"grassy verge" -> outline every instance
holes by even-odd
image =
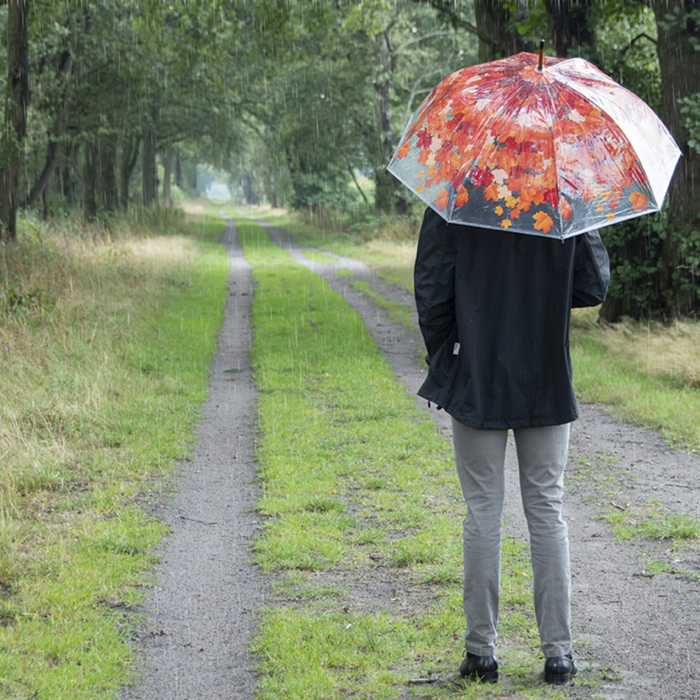
[[[224,222],[200,218],[194,227],[176,216],[165,222],[145,216],[135,226],[164,230],[169,235],[135,235],[126,231],[47,229],[27,221],[16,248],[3,250],[0,284],[0,546],[0,698],[111,699],[130,674],[134,654],[124,639],[135,619],[130,612],[142,596],[142,586],[153,564],[152,547],[164,534],[163,526],[148,512],[173,461],[186,455],[208,384],[207,373],[223,313],[228,265],[223,249],[212,244],[219,239]]]
[[[263,495],[258,508],[266,517],[263,534],[255,548],[256,562],[276,579],[277,601],[264,612],[254,651],[261,659],[260,697],[266,700],[281,698],[396,698],[418,694],[422,697],[563,697],[540,683],[541,663],[530,593],[531,581],[528,553],[522,543],[507,539],[504,548],[503,611],[500,631],[505,650],[502,656],[505,682],[495,687],[457,685],[450,681],[461,659],[463,626],[461,606],[461,521],[463,505],[454,471],[450,447],[396,379],[357,314],[321,280],[270,243],[264,228],[240,221],[239,236],[257,283],[252,314],[255,331],[253,362],[260,394],[258,459]]]
[[[351,282],[351,286],[357,289],[373,300],[378,307],[387,311],[389,318],[405,327],[410,328],[414,327],[411,311],[408,307],[399,302],[388,301],[380,294],[371,288],[368,282],[356,280]]]
[[[592,323],[590,314],[574,314],[572,325],[571,348],[577,394],[585,401],[605,403],[610,411],[619,418],[660,430],[668,440],[700,451],[700,393],[695,377],[698,361],[697,344],[687,344],[687,336],[700,339],[700,325],[693,323],[678,324],[673,328],[630,323],[609,327],[600,327]]]

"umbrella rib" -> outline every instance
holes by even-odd
[[[618,124],[614,116],[606,106],[604,102],[594,90],[583,89],[572,80],[568,80],[569,75],[563,75],[558,79],[569,89],[576,93],[584,99],[589,101],[593,104],[613,122],[611,123]],[[643,161],[639,156],[637,161],[640,168],[643,172],[647,183],[649,183],[649,188],[653,195],[655,201],[656,211],[660,210],[667,191],[670,184],[670,179],[659,201],[656,201],[658,197],[652,185],[653,179]],[[634,121],[635,117],[634,113],[627,108],[630,106],[619,100],[615,102],[615,107],[621,111],[629,120]],[[622,90],[630,95],[634,99],[636,95],[622,86],[618,85],[611,81],[616,88]],[[674,144],[672,136],[666,127],[662,124],[664,131]],[[609,81],[597,79],[599,82],[607,85]],[[628,138],[624,130],[625,129],[621,129],[622,133]],[[605,79],[609,77],[604,75]],[[650,111],[652,110],[645,105]]]
[[[549,117],[549,131],[551,135],[552,143],[552,155],[555,178],[556,182],[557,202],[556,207],[553,207],[558,226],[554,230],[558,230],[563,241],[564,238],[563,221],[559,204],[559,200],[562,195],[559,170],[557,163],[557,140],[554,128],[557,121],[557,103],[550,95],[549,90],[545,90],[545,97],[554,105],[554,109],[550,109],[546,113]]]

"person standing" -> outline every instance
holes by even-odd
[[[467,507],[463,533],[464,569],[465,657],[459,669],[462,677],[491,682],[498,681],[497,630],[499,607],[501,533],[504,494],[504,463],[508,431],[513,430],[517,454],[522,501],[530,535],[535,610],[545,664],[544,675],[546,683],[567,684],[578,672],[573,658],[570,624],[570,574],[568,528],[561,514],[570,425],[578,416],[569,350],[570,308],[597,305],[605,299],[610,273],[608,256],[597,230],[563,240],[449,223],[428,207],[421,227],[414,276],[416,305],[427,352],[428,376],[417,393],[451,415],[456,468]]]

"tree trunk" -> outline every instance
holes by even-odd
[[[258,197],[253,186],[253,177],[247,173],[241,177],[241,184],[244,194],[245,204],[255,205],[258,204]]]
[[[526,49],[522,38],[518,33],[509,30],[512,20],[511,14],[507,8],[507,4],[502,0],[474,0],[474,8],[477,30],[480,38],[478,53],[479,63],[506,57]]]
[[[271,163],[270,165],[268,174],[269,190],[270,204],[272,208],[277,208],[276,177],[275,169]]]
[[[686,18],[686,3],[682,0],[653,0],[658,30],[657,50],[662,82],[662,118],[684,154],[677,167],[669,189],[669,206],[668,225],[662,251],[663,270],[661,280],[661,292],[666,301],[666,313],[670,316],[684,315],[698,310],[698,299],[692,290],[682,291],[677,273],[682,262],[681,256],[682,236],[700,217],[700,155],[688,146],[689,134],[680,111],[679,99],[700,92],[700,52],[696,51],[690,40],[697,30],[690,20]],[[672,15],[678,10],[677,19],[669,22],[667,16]]]
[[[143,133],[142,172],[143,207],[151,207],[157,204],[157,175],[156,154],[157,148],[155,131],[149,129]]]
[[[595,37],[590,20],[592,0],[545,0],[545,8],[552,27],[556,55],[563,58],[579,55],[581,45],[593,47],[595,41]]]
[[[163,206],[167,208],[171,207],[171,181],[173,158],[173,149],[167,146],[161,154],[161,161],[164,169],[163,188]]]
[[[183,184],[182,173],[182,167],[180,154],[176,152],[175,161],[175,183],[178,188],[182,189]]]
[[[134,137],[128,136],[123,144],[121,154],[120,177],[120,205],[122,209],[127,209],[129,201],[129,187],[132,173],[136,165],[138,157],[140,141],[140,137]]]
[[[98,149],[98,200],[102,209],[109,212],[115,211],[117,207],[118,197],[116,171],[117,149],[117,134],[101,135],[97,141]]]
[[[16,240],[17,194],[21,155],[27,128],[27,111],[29,95],[29,61],[27,28],[29,0],[8,0],[7,29],[8,76],[7,97],[5,104],[5,130],[0,141],[0,239]]]
[[[50,140],[48,147],[46,163],[42,172],[35,183],[24,203],[24,208],[29,208],[33,207],[46,188],[56,165],[61,154],[62,149],[60,143],[54,140]]]
[[[65,198],[68,205],[75,205],[76,198],[74,181],[71,170],[71,164],[79,155],[79,146],[73,145],[69,143],[61,155],[61,164],[59,169],[60,189],[61,194]]]
[[[97,216],[97,195],[98,159],[96,143],[92,140],[86,143],[84,151],[83,186],[83,207],[85,220],[94,221]]]
[[[61,141],[66,132],[70,107],[70,78],[65,83],[64,92],[49,139],[46,163],[42,172],[37,179],[24,204],[28,208],[33,207],[39,197],[43,193],[60,158],[63,149]],[[66,53],[59,68],[59,75],[69,75],[73,65],[72,57]]]
[[[378,134],[377,162],[374,167],[375,183],[375,206],[378,211],[387,213],[406,214],[408,206],[407,200],[402,196],[403,192],[401,183],[386,171],[386,163],[388,163],[398,141],[398,134],[394,133],[390,116],[390,91],[396,68],[396,56],[390,40],[389,28],[372,38],[374,45],[376,78],[374,82],[376,122]]]

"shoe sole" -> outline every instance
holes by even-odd
[[[498,683],[498,671],[494,671],[482,675],[474,673],[463,676],[463,678],[467,680],[480,681],[484,683]]]
[[[566,674],[545,674],[545,683],[555,685],[561,685],[570,683],[572,679],[576,676],[576,672],[572,673]]]

